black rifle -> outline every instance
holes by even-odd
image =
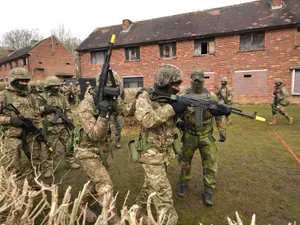
[[[243,114],[241,109],[234,108],[228,105],[219,103],[217,101],[200,99],[190,96],[188,96],[168,95],[158,90],[154,90],[154,92],[152,92],[158,96],[151,99],[153,100],[160,99],[166,99],[170,102],[177,102],[175,101],[184,102],[186,106],[191,106],[195,107],[195,125],[198,126],[202,126],[203,124],[203,114],[204,110],[211,110],[218,111],[221,109],[227,108],[225,110],[230,112],[231,113],[236,114],[240,116],[245,117],[263,122],[265,122],[265,118],[260,117],[256,115],[258,113],[256,112],[255,111],[253,115]],[[222,113],[221,111],[220,114]]]
[[[120,88],[116,86],[115,79],[114,79],[112,70],[110,68],[110,60],[112,53],[112,49],[113,45],[115,42],[116,35],[113,34],[110,42],[109,43],[109,48],[107,54],[106,54],[104,63],[102,67],[102,70],[99,77],[99,81],[98,88],[96,94],[94,98],[94,102],[99,115],[102,110],[105,111],[111,110],[113,107],[113,101],[117,99],[121,92],[120,93]],[[108,108],[103,108],[102,104],[100,103],[104,100],[108,100],[109,104]],[[108,77],[109,76],[112,83],[112,87],[107,87],[107,83]]]
[[[8,105],[3,108],[6,108],[8,110],[13,111],[23,123],[24,125],[24,127],[22,127],[22,135],[21,133],[22,141],[22,146],[25,153],[28,159],[30,160],[31,156],[30,157],[30,153],[27,149],[26,142],[26,137],[29,133],[30,134],[36,135],[36,140],[41,143],[43,142],[45,144],[49,151],[53,151],[52,147],[50,145],[47,141],[44,131],[42,128],[37,128],[32,121],[32,120],[21,115],[20,114],[19,110],[12,104],[8,104]]]
[[[52,121],[50,122],[55,123],[56,123],[59,118],[61,118],[63,122],[63,125],[70,131],[74,130],[75,128],[74,124],[73,124],[72,120],[69,119],[63,112],[61,108],[52,105],[48,103],[46,99],[41,95],[38,96],[45,102],[45,104],[52,106],[53,114],[54,112],[54,117]]]

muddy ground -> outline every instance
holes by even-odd
[[[177,196],[176,192],[180,168],[175,160],[171,161],[168,171],[169,179],[173,188],[175,207],[179,215],[179,225],[199,224],[200,222],[206,225],[210,224],[219,225],[227,224],[226,215],[235,219],[235,211],[239,212],[245,224],[249,224],[253,213],[257,215],[257,225],[284,225],[294,221],[300,222],[300,165],[274,134],[275,131],[281,136],[300,159],[300,107],[291,107],[287,110],[294,119],[294,125],[288,125],[286,119],[279,115],[276,126],[236,116],[232,116],[233,123],[227,126],[227,139],[225,143],[216,142],[218,148],[219,166],[217,177],[217,186],[214,196],[215,205],[211,207],[206,206],[202,200],[203,185],[202,180],[202,167],[199,152],[197,152],[192,163],[193,177],[190,183],[188,193],[184,198]],[[115,186],[115,191],[119,193],[116,207],[121,208],[126,195],[130,189],[130,193],[127,205],[132,205],[143,183],[143,171],[141,165],[130,162],[129,152],[127,148],[127,141],[138,135],[137,128],[125,129],[123,130],[122,149],[114,150],[114,158],[109,160],[109,172]],[[73,196],[77,196],[78,192],[87,180],[83,169],[71,171],[65,176],[59,190],[62,194],[70,184],[73,188]],[[256,111],[262,116],[271,119],[271,111],[269,106],[240,106],[243,111],[250,114]],[[58,169],[56,183],[69,170],[62,162]],[[218,135],[216,131],[214,137],[218,140]]]

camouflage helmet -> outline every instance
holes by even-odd
[[[223,77],[221,80],[221,82],[228,82],[228,81],[227,77]]]
[[[154,80],[154,85],[161,88],[164,87],[170,86],[173,84],[178,83],[178,84],[182,83],[183,79],[183,75],[179,68],[175,66],[170,64],[166,64],[166,65],[161,66],[156,73]]]
[[[46,78],[44,83],[44,87],[46,88],[52,86],[59,86],[61,85],[61,81],[55,76],[50,76]]]
[[[191,81],[194,82],[197,80],[201,81],[205,81],[205,79],[204,72],[200,70],[194,70],[196,71],[192,71],[190,77],[191,77]]]
[[[9,75],[9,81],[10,83],[16,80],[30,80],[31,78],[30,73],[28,72],[29,71],[23,68],[17,67],[10,70]]]
[[[117,72],[113,71],[112,70],[113,76],[117,87],[118,85],[119,87],[122,86],[121,78],[120,77]],[[110,79],[110,75],[109,74],[107,81],[107,86],[112,86],[112,83]],[[96,79],[96,83],[98,86],[99,80],[99,75],[97,75]]]
[[[283,83],[283,82],[281,78],[276,78],[274,82],[274,84],[279,83]]]

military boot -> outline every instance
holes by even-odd
[[[177,192],[178,196],[184,197],[188,188],[188,185],[182,182],[180,182],[178,188]]]
[[[115,146],[118,150],[119,149],[121,148],[121,144],[120,139],[118,136],[115,141]]]
[[[214,204],[213,201],[212,195],[213,197],[212,193],[204,192],[204,200],[207,205],[211,206]]]
[[[53,173],[53,168],[52,167],[48,167],[47,166],[46,171],[44,175],[44,178],[48,178],[52,177]]]
[[[276,117],[274,115],[272,121],[267,124],[274,125],[276,124]]]
[[[293,123],[293,117],[288,116],[286,117],[288,121],[289,126],[290,125]]]
[[[86,210],[86,221],[89,223],[95,223],[97,219],[97,216],[87,205]],[[82,211],[85,209],[85,205],[83,204],[81,204],[80,207]]]
[[[80,167],[80,165],[74,162],[69,164],[70,169],[79,169]]]

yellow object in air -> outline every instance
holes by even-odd
[[[258,116],[257,117],[256,115],[255,120],[262,122],[265,122],[267,120],[265,118]]]
[[[49,151],[51,151],[52,153],[53,150],[51,146],[49,149],[48,147]]]
[[[111,38],[111,41],[110,42],[114,44],[115,43],[116,35],[114,33]]]

